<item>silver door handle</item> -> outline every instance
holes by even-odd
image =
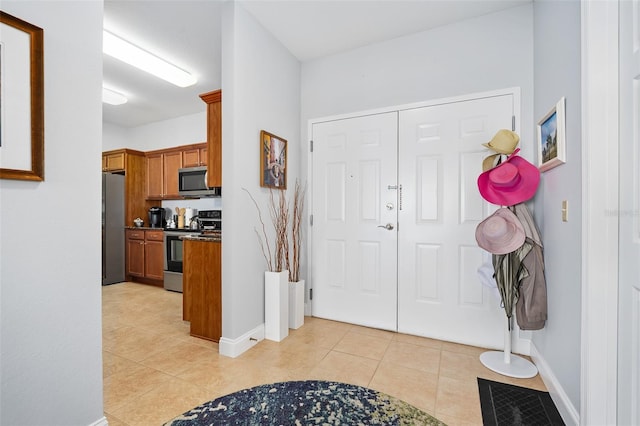
[[[385,224],[387,225],[378,225],[378,227],[384,228],[388,230],[392,230],[394,229],[394,225],[390,223]]]

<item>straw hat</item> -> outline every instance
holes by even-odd
[[[513,153],[515,149],[518,144],[520,139],[517,133],[507,129],[500,129],[489,142],[482,144],[484,146],[494,151],[499,153],[508,155]]]
[[[482,168],[483,172],[491,169],[495,167],[499,161],[502,154],[494,154],[487,157],[483,160]]]
[[[500,208],[479,224],[476,229],[475,237],[479,246],[491,253],[500,255],[510,253],[521,247],[525,241],[525,234],[524,229],[519,219],[507,208]]]
[[[497,166],[480,174],[477,181],[479,191],[482,197],[489,202],[498,205],[507,206],[511,206],[528,200],[534,196],[540,180],[540,173],[537,167],[518,155],[519,149],[516,149],[506,160]]]

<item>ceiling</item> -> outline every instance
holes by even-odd
[[[128,128],[205,111],[205,104],[197,95],[221,88],[221,14],[224,0],[104,0],[104,27],[144,49],[166,59],[194,75],[199,80],[195,85],[185,88],[178,87],[145,73],[105,55],[103,69],[104,86],[128,96],[129,100],[126,104],[118,106],[103,104],[103,122]],[[304,62],[378,42],[411,34],[530,2],[532,0],[340,0],[236,0],[263,26],[279,40],[299,61]]]

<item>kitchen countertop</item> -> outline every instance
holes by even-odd
[[[125,226],[125,229],[130,230],[128,229],[135,230],[148,230],[169,231],[174,232],[195,233],[204,231],[202,229],[180,228],[164,228],[154,227],[140,226],[142,227],[134,226]]]
[[[222,237],[220,233],[205,233],[203,234],[186,234],[179,237],[182,240],[199,241],[214,242],[221,242]]]
[[[125,226],[125,229],[130,230],[153,230],[164,231],[164,228],[152,227],[140,226],[142,227],[134,226]]]
[[[143,226],[139,227],[135,226],[125,226],[125,230],[139,230],[144,231],[148,230],[165,231],[178,231],[182,234],[178,238],[182,240],[204,241],[213,242],[221,242],[222,236],[220,231],[216,232],[217,231],[209,232],[211,231],[194,230],[186,228],[180,229],[168,229],[153,227],[147,227]]]

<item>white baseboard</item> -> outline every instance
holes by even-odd
[[[531,355],[531,342],[529,339],[523,338],[517,331],[512,338],[512,352],[517,354],[526,355]]]
[[[94,422],[87,426],[108,426],[108,422],[106,418],[107,417],[102,417],[102,418]]]
[[[530,342],[531,356],[547,388],[549,393],[566,425],[580,425],[579,414],[561,385],[546,361],[538,351],[534,343]]]
[[[264,338],[265,333],[264,324],[262,324],[236,339],[230,339],[222,337],[219,342],[219,354],[233,358],[234,358],[240,355],[252,347]]]

